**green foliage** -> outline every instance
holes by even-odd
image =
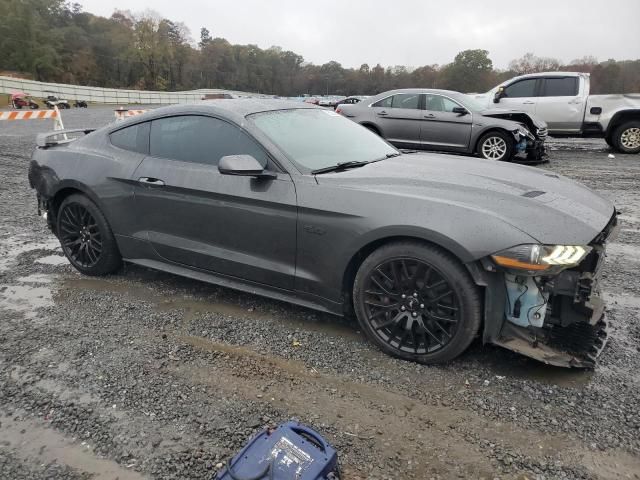
[[[557,59],[537,57],[530,53],[512,62],[508,71],[495,71],[487,50],[477,49],[461,51],[450,64],[423,66],[413,69],[398,65],[390,67],[363,64],[358,68],[346,68],[334,61],[321,65],[306,64],[302,56],[275,46],[264,50],[255,45],[233,45],[224,39],[213,36],[209,29],[202,27],[196,46],[186,27],[151,12],[138,16],[122,11],[106,18],[83,12],[80,5],[59,0],[0,0],[0,70],[15,71],[43,81],[121,88],[138,88],[156,90],[180,90],[202,88],[224,88],[288,96],[303,94],[373,94],[390,89],[412,87],[444,88],[469,92],[481,92],[517,74],[548,70],[578,70],[592,73],[592,91],[611,93],[640,91],[640,60],[598,62],[594,57],[583,57],[564,67]]]

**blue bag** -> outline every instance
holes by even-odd
[[[275,428],[262,431],[249,441],[237,455],[227,462],[226,466],[217,475],[217,480],[258,480],[262,479],[283,480],[326,480],[339,479],[337,452],[314,430],[297,422],[290,421],[282,424]]]

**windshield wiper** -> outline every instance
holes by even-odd
[[[351,168],[355,168],[363,166],[371,162],[367,161],[350,161],[346,162],[342,162],[331,166],[325,167],[311,171],[311,174],[319,174],[333,172],[343,171]]]

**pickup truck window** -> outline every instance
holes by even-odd
[[[505,98],[511,98],[534,97],[535,95],[536,79],[524,79],[526,80],[521,80],[510,85],[505,89],[504,94]]]
[[[547,97],[564,96],[576,96],[578,93],[578,79],[574,77],[546,77],[544,82],[543,95],[541,95]]]

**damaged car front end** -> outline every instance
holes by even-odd
[[[607,341],[608,334],[604,303],[600,295],[599,282],[605,256],[606,244],[616,238],[619,228],[615,211],[607,225],[588,245],[521,245],[495,253],[481,262],[484,271],[488,273],[487,283],[492,285],[490,298],[486,298],[485,327],[483,337],[484,343],[492,343],[555,366],[566,367],[593,368]]]
[[[485,110],[480,113],[485,117],[490,117],[515,122],[517,125],[511,129],[515,142],[515,154],[524,155],[528,161],[539,163],[544,160],[547,155],[545,144],[547,137],[547,127],[546,123],[535,117],[533,117],[524,112],[503,110]]]

